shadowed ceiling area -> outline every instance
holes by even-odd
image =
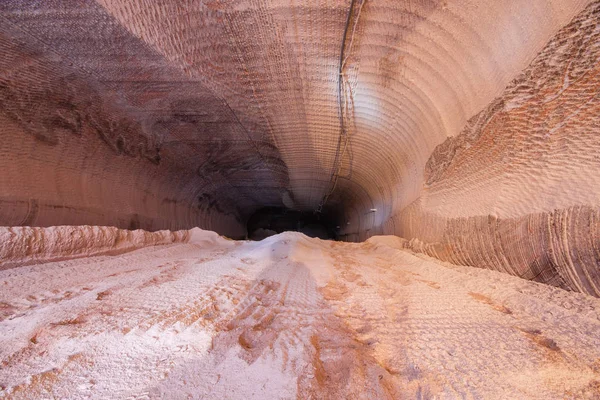
[[[259,211],[271,209],[323,215],[339,240],[363,241],[374,235],[391,234],[407,238],[404,246],[448,262],[492,269],[600,297],[600,244],[600,100],[600,2],[583,0],[340,0],[156,1],[134,0],[7,0],[0,2],[0,170],[0,224],[8,226],[103,225],[145,230],[204,228],[234,238],[246,238],[248,220]]]

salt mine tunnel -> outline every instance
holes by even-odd
[[[0,15],[0,398],[13,399],[289,399],[600,399],[600,0],[1,0]]]

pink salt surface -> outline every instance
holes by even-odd
[[[153,233],[94,227],[61,227],[57,228],[1,228],[0,297],[0,397],[10,399],[66,398],[73,399],[218,398],[241,399],[333,398],[368,399],[380,398],[597,399],[600,394],[600,299],[565,291],[493,271],[444,263],[402,249],[402,239],[378,236],[360,244],[323,241],[295,233],[282,233],[259,242],[230,241],[212,232],[199,230]]]

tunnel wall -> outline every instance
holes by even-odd
[[[1,125],[0,224],[9,226],[106,225],[130,229],[186,229],[198,226],[235,238],[246,237],[246,217],[261,206],[282,206],[282,198],[289,195],[287,169],[276,148],[267,138],[251,137],[247,128],[224,100],[210,91],[197,79],[190,79],[185,73],[126,30],[96,2],[89,0],[78,2],[54,0],[45,2],[13,1],[0,3],[0,119]]]
[[[139,0],[51,0],[40,2],[13,0],[0,3],[2,53],[0,79],[2,136],[0,220],[3,225],[99,224],[125,228],[182,229],[198,226],[233,237],[244,237],[246,219],[261,207],[286,207],[304,211],[320,210],[336,220],[340,239],[358,241],[389,232],[411,239],[414,247],[447,260],[508,271],[524,277],[590,293],[598,293],[593,265],[578,259],[593,259],[596,211],[598,165],[595,81],[598,2],[586,0],[519,0],[321,1],[303,3],[274,0],[150,2]],[[573,23],[556,33],[591,2]]]
[[[569,24],[558,32],[527,68],[487,107],[471,119],[459,135],[449,138],[434,150],[425,167],[425,182],[419,198],[393,217],[385,230],[409,239],[411,248],[452,263],[483,267],[510,273],[522,277],[594,295],[600,296],[600,103],[600,3],[596,2],[589,6]]]
[[[160,156],[160,141],[145,132],[139,122],[130,117],[115,97],[101,92],[92,82],[65,68],[63,60],[52,54],[42,54],[27,44],[28,38],[13,31],[9,33],[6,25],[1,25],[4,32],[0,32],[0,108],[0,123],[2,130],[0,169],[0,221],[7,226],[95,225],[110,225],[131,229],[142,228],[148,230],[189,228],[199,225],[215,228],[234,236],[244,236],[244,228],[234,215],[203,207],[193,196],[194,184],[199,185],[201,179]]]

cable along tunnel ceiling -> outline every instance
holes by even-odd
[[[479,0],[232,1],[52,0],[42,1],[8,0],[0,3],[0,90],[2,139],[0,218],[3,225],[110,225],[151,230],[202,227],[236,238],[246,236],[246,220],[258,210],[273,206],[305,211],[319,210],[336,220],[340,239],[361,240],[376,234],[396,234],[412,240],[405,245],[444,260],[501,270],[531,279],[599,295],[595,239],[600,196],[598,150],[598,2],[575,0],[511,0],[496,2]]]

